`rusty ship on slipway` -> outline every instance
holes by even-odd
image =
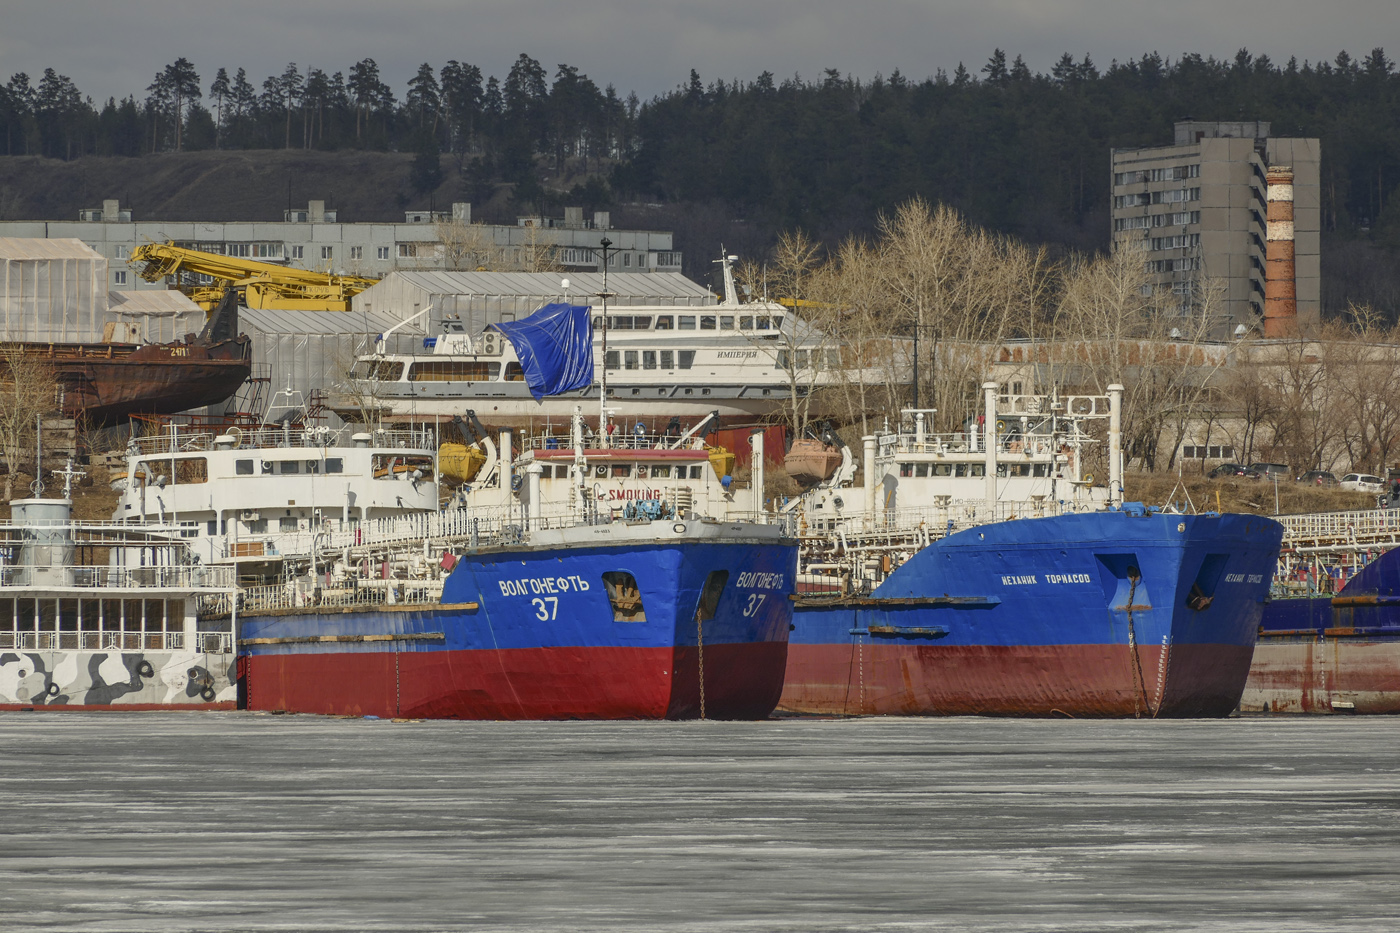
[[[230,290],[198,335],[187,335],[184,340],[157,345],[110,341],[87,343],[11,342],[0,344],[0,358],[18,357],[37,363],[51,371],[60,390],[63,416],[83,420],[91,427],[114,425],[135,414],[170,414],[228,400],[252,373],[251,339],[237,332],[237,296]],[[0,359],[0,372],[9,368],[4,359]]]

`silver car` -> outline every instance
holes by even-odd
[[[1344,476],[1339,484],[1341,489],[1371,493],[1382,493],[1388,491],[1385,482],[1378,476],[1368,474],[1350,473]]]

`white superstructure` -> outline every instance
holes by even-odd
[[[839,347],[780,304],[768,302],[741,303],[733,286],[730,257],[724,257],[726,294],[722,303],[706,307],[638,306],[603,311],[600,303],[592,306],[594,372],[606,372],[608,408],[630,427],[640,419],[650,432],[661,432],[673,417],[688,425],[715,410],[725,417],[761,418],[779,412],[795,392],[799,397],[832,380],[841,363]],[[387,341],[381,339],[375,353],[360,356],[342,386],[328,399],[330,408],[350,421],[428,423],[472,410],[487,427],[521,427],[549,422],[566,427],[576,405],[596,424],[600,389],[599,384],[536,401],[529,392],[518,356],[509,340],[491,329],[470,336],[462,322],[444,319],[441,334],[423,339],[421,348],[411,353],[386,353]]]
[[[171,424],[160,434],[132,439],[127,452],[127,472],[113,481],[121,494],[113,519],[124,524],[174,526],[203,563],[238,563],[241,572],[267,574],[286,558],[312,554],[321,536],[336,532],[350,532],[364,523],[436,511],[439,505],[436,436],[430,429],[358,431],[311,426],[294,428],[284,423],[246,430],[193,431]]]

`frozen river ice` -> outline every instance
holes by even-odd
[[[243,714],[0,713],[0,930],[352,930],[821,931],[834,930],[1118,931],[1376,931],[1400,926],[1400,718],[1254,718],[1198,722],[929,719],[737,723],[412,723]]]

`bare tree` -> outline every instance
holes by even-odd
[[[0,346],[0,452],[7,468],[4,485],[4,497],[7,502],[13,498],[14,475],[26,464],[26,457],[32,462],[37,418],[58,409],[58,386],[51,367],[47,363],[28,354],[20,346]],[[36,477],[42,465],[34,463]]]

